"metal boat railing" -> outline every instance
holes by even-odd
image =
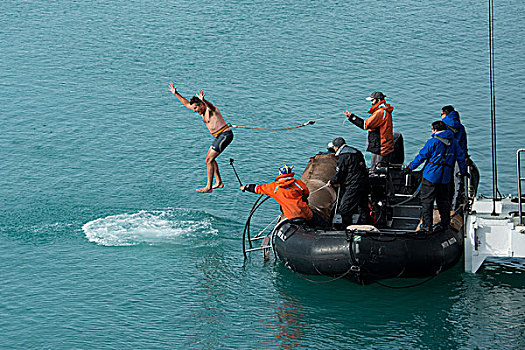
[[[243,238],[242,242],[243,244],[243,255],[246,260],[249,253],[262,250],[265,260],[268,260],[270,251],[273,249],[272,238],[275,228],[274,226],[271,231],[267,231],[269,227],[273,225],[274,222],[280,218],[280,215],[278,216],[263,229],[252,238],[250,230],[251,226],[251,220],[253,215],[260,206],[270,198],[270,197],[264,195],[260,195],[254,204],[249,214],[244,227]],[[259,247],[254,247],[254,243],[262,240],[262,241]]]

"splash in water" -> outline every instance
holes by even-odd
[[[208,215],[200,213],[194,213],[182,210],[168,209],[170,210],[148,211],[142,211],[131,214],[128,213],[108,216],[104,218],[100,218],[86,223],[82,228],[89,241],[100,245],[111,246],[129,246],[143,244],[153,245],[180,242],[181,237],[188,237],[204,235],[216,235],[218,231],[212,227],[213,218]]]

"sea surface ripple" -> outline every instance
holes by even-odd
[[[241,235],[245,220],[256,197],[241,191],[227,159],[232,158],[244,183],[270,182],[281,164],[293,164],[300,175],[310,156],[324,149],[329,140],[341,135],[356,148],[365,149],[366,133],[342,121],[343,109],[366,117],[368,93],[383,90],[394,107],[394,124],[405,137],[406,163],[412,159],[430,135],[430,122],[439,119],[441,106],[454,104],[468,131],[470,154],[482,173],[480,192],[491,195],[490,100],[488,60],[487,4],[477,1],[379,1],[372,3],[333,0],[325,1],[165,1],[3,0],[0,9],[0,349],[40,349],[307,348],[428,349],[525,348],[525,265],[522,260],[491,260],[476,274],[462,273],[461,264],[417,288],[388,289],[379,285],[359,286],[341,280],[327,284],[311,284],[276,262],[264,262],[258,254],[243,262]],[[523,146],[523,119],[525,63],[525,4],[520,0],[495,1],[495,45],[499,183],[501,194],[516,193],[515,151]],[[218,159],[226,187],[206,196],[193,190],[204,185],[204,157],[212,139],[199,117],[179,104],[167,89],[172,81],[187,98],[202,88],[231,124],[280,128],[317,120],[316,125],[288,131],[235,130],[235,140]],[[277,204],[268,200],[254,219],[254,230],[261,229],[279,213]],[[415,281],[390,281],[404,286]]]

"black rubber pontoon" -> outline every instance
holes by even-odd
[[[377,174],[371,177],[372,189],[371,198],[373,204],[377,207],[376,226],[350,226],[345,230],[319,230],[292,223],[288,219],[274,228],[274,248],[278,257],[294,272],[310,275],[321,275],[333,277],[344,277],[361,284],[367,284],[381,279],[398,278],[422,278],[434,276],[452,267],[461,259],[463,252],[463,212],[468,206],[468,201],[453,213],[450,227],[432,232],[422,232],[416,231],[419,222],[421,207],[419,200],[419,185],[421,174],[416,172],[403,180],[399,169],[387,169],[381,174]],[[469,170],[472,176],[468,190],[468,198],[474,198],[479,180],[479,172],[473,163]]]
[[[361,284],[366,284],[383,279],[396,278],[419,278],[432,277],[452,267],[461,259],[463,252],[463,218],[476,194],[480,174],[474,163],[469,165],[470,180],[465,185],[465,195],[452,216],[450,227],[429,232],[418,232],[422,208],[419,197],[421,178],[421,172],[413,172],[407,175],[401,174],[401,166],[399,164],[386,168],[380,168],[370,176],[370,194],[369,199],[374,225],[354,225],[344,228],[329,230],[314,229],[303,225],[295,220],[286,220],[279,222],[271,233],[272,245],[268,245],[269,238],[260,248],[253,248],[252,242],[261,238],[264,230],[252,239],[249,228],[252,215],[262,203],[259,198],[252,209],[246,223],[243,241],[245,258],[247,252],[273,248],[275,255],[287,265],[294,272],[307,275],[320,275],[335,278],[345,278]],[[311,158],[301,178],[310,189],[309,206],[321,216],[331,221],[337,197],[333,189],[324,185],[335,173],[335,156],[331,154],[320,154]],[[398,135],[400,155],[396,158],[402,163],[402,137]],[[434,223],[439,219],[435,214]]]
[[[337,277],[343,275],[347,278],[361,284],[366,284],[377,280],[402,277],[420,278],[433,276],[455,265],[463,253],[463,235],[462,230],[457,232],[451,228],[437,232],[424,234],[413,232],[400,234],[381,232],[352,230],[340,231],[333,231],[315,230],[285,222],[275,231],[275,238],[274,247],[279,258],[293,271],[303,274]]]

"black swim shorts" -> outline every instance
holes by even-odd
[[[230,129],[219,134],[215,139],[211,146],[213,150],[219,153],[222,153],[227,146],[232,142],[233,138],[233,133]]]

